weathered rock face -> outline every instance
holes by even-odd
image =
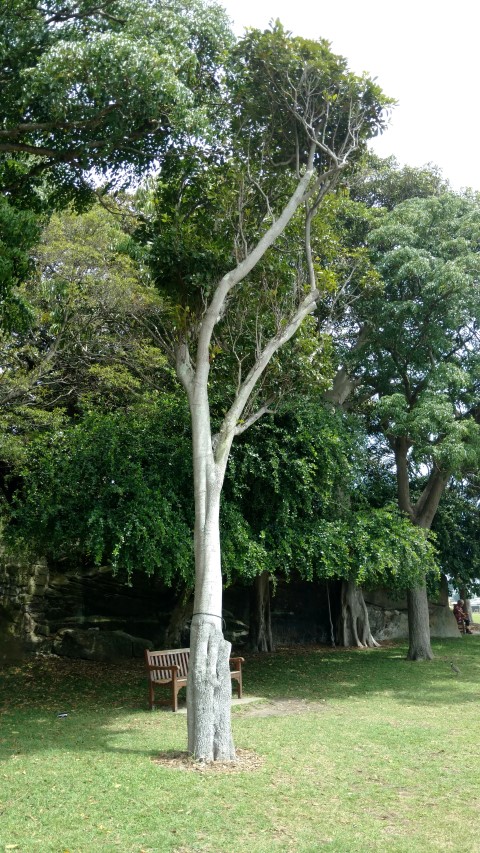
[[[429,605],[431,635],[438,638],[447,637],[459,637],[458,627],[453,612],[450,608],[449,603],[448,583],[446,577],[442,576],[439,600]]]
[[[365,602],[367,607],[372,634],[378,642],[386,640],[404,639],[408,638],[408,626],[407,603],[406,598],[392,598],[388,592],[383,590],[375,590],[373,591],[364,591]]]
[[[31,651],[40,647],[49,635],[49,627],[44,617],[45,592],[48,586],[49,573],[45,562],[39,562],[32,565],[11,561],[6,561],[0,564],[0,660],[19,657],[25,651]]]
[[[387,640],[404,639],[408,638],[408,626],[407,603],[406,597],[400,595],[396,596],[385,590],[363,591],[368,610],[372,633],[377,641]],[[450,637],[458,637],[458,629],[448,602],[448,582],[443,577],[438,600],[429,602],[430,635],[435,638]]]
[[[167,589],[156,579],[137,572],[128,584],[126,579],[112,574],[109,568],[68,570],[54,569],[41,562],[28,566],[19,562],[0,560],[0,661],[37,651],[90,659],[109,660],[143,654],[144,648],[170,648],[167,631],[178,604],[177,590]],[[271,599],[272,634],[274,646],[301,644],[330,644],[340,610],[340,584],[332,581],[329,585],[279,579]],[[373,636],[379,641],[408,638],[407,601],[383,591],[364,591]],[[227,588],[224,595],[225,636],[239,651],[248,644],[250,612],[250,588],[246,585]],[[430,605],[430,628],[433,637],[458,636],[458,629],[448,605],[448,591],[445,582],[439,601]],[[191,610],[186,602],[176,623],[175,646],[188,645]]]
[[[331,629],[326,586],[324,584],[295,580],[289,582],[280,578],[276,583],[270,601],[273,647],[293,645],[327,644],[331,642]],[[225,636],[237,648],[248,644],[249,632],[251,588],[246,586],[235,586],[224,590],[224,615],[226,622]],[[329,592],[331,603],[332,622],[334,626],[338,613],[338,598],[340,585],[334,582],[330,585]]]
[[[0,563],[0,657],[14,657],[23,649],[27,652],[38,651],[68,656],[102,660],[135,655],[146,647],[165,648],[166,633],[179,596],[175,590],[167,589],[158,581],[139,572],[127,583],[126,579],[113,575],[109,568],[69,570],[48,568],[43,562],[32,566]],[[275,645],[328,643],[332,639],[325,586],[298,581],[289,583],[279,579],[272,597],[272,628]],[[225,635],[237,650],[248,645],[249,629],[250,588],[245,585],[226,589],[224,599]],[[184,610],[175,645],[188,645],[190,611],[187,605]],[[336,593],[333,583],[329,589],[334,609]]]
[[[157,644],[162,648],[164,635],[175,600],[175,593],[162,587],[157,581],[139,573],[130,585],[125,579],[114,576],[110,569],[66,571],[49,569],[44,562],[28,566],[19,562],[2,562],[0,566],[0,660],[16,658],[23,653],[42,652],[104,660],[125,656],[135,656],[146,647]],[[72,629],[69,635],[64,629]]]
[[[145,648],[153,649],[153,643],[147,639],[135,637],[123,631],[101,631],[97,629],[84,630],[67,628],[59,631],[53,638],[52,650],[56,655],[78,659],[109,661],[118,660],[124,658],[135,657],[139,658],[143,657]]]
[[[129,582],[127,578],[113,574],[109,567],[63,571],[50,571],[49,584],[45,590],[45,616],[52,634],[65,627],[84,629],[95,628],[102,630],[122,630],[133,635],[149,637],[160,642],[176,598],[174,591],[166,589],[159,581],[140,572],[135,573]]]

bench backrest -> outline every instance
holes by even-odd
[[[178,676],[182,678],[186,678],[188,673],[189,656],[190,648],[179,649],[156,651],[146,650],[146,657],[148,665],[156,667],[160,670],[166,666],[176,665],[179,667]],[[163,677],[168,677],[166,672]]]

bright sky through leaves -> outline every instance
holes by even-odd
[[[404,0],[400,3],[389,0],[344,0],[340,3],[328,3],[320,0],[220,0],[234,23],[235,31],[240,35],[247,26],[264,27],[277,17],[295,34],[311,38],[323,37],[330,41],[334,51],[347,57],[350,67],[357,73],[364,71],[377,78],[384,91],[398,101],[389,130],[372,145],[380,156],[395,155],[399,162],[417,166],[430,162],[437,164],[456,190],[468,186],[480,191],[480,112],[478,108],[480,4],[471,0],[460,0],[449,4],[436,0]]]

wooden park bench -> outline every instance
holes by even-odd
[[[175,713],[178,709],[178,694],[181,688],[186,687],[189,661],[189,648],[157,651],[145,650],[145,658],[148,671],[149,683],[149,701],[150,709],[154,710],[155,702],[154,690],[156,686],[170,686],[172,709]],[[242,698],[242,664],[245,658],[233,656],[230,660],[231,669],[230,673],[232,680],[237,682],[236,687],[238,698]]]

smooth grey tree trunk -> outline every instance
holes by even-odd
[[[253,582],[250,600],[250,620],[249,643],[252,650],[260,652],[272,652],[274,649],[271,622],[270,589],[270,577],[268,572],[265,571],[255,577]]]
[[[219,512],[221,492],[228,453],[224,454],[224,464],[216,464],[213,453],[208,410],[200,404],[196,413],[193,406],[192,422],[195,502],[195,530],[194,534],[196,577],[194,601],[190,637],[190,656],[187,689],[188,749],[193,758],[203,762],[235,760],[235,752],[231,730],[231,683],[229,663],[231,644],[224,640],[222,629],[222,586]]]
[[[230,646],[222,636],[222,589],[220,530],[220,498],[233,437],[243,431],[263,413],[264,407],[240,425],[239,421],[252,391],[272,357],[294,334],[302,322],[314,309],[319,292],[313,290],[301,303],[281,332],[267,343],[241,385],[217,435],[212,437],[208,394],[209,356],[209,326],[213,328],[220,309],[214,300],[221,290],[220,285],[204,319],[197,349],[196,367],[194,371],[185,345],[178,349],[177,374],[187,391],[191,413],[195,510],[194,544],[195,548],[195,592],[191,631],[189,671],[187,685],[188,750],[196,759],[203,762],[235,759],[230,720],[231,686],[228,661]],[[224,302],[228,293],[229,276],[225,276]]]
[[[339,623],[339,638],[340,644],[346,647],[355,646],[362,648],[379,646],[371,634],[368,612],[364,599],[362,590],[352,581],[343,581],[341,591],[341,611]]]
[[[188,751],[195,758],[204,762],[219,760],[227,761],[234,760],[236,756],[231,730],[231,683],[229,661],[231,646],[224,638],[222,632],[212,620],[202,618],[197,624],[192,623],[190,649],[190,665],[187,691]]]

